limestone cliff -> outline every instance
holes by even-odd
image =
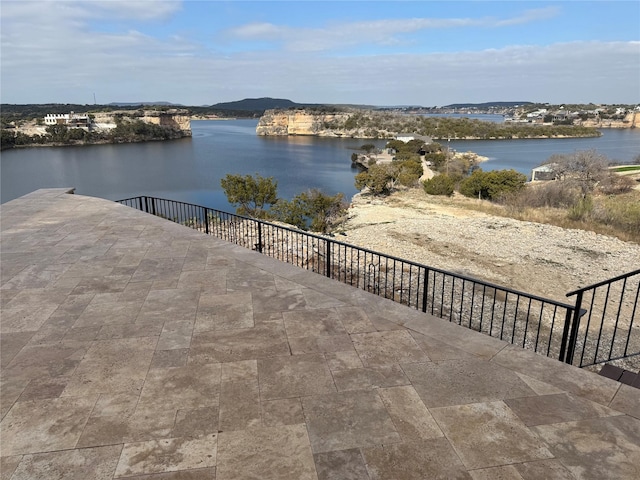
[[[633,111],[626,114],[624,119],[620,120],[602,119],[599,118],[595,119],[589,119],[582,122],[582,125],[595,128],[640,128],[640,112]]]
[[[190,117],[187,112],[173,111],[167,112],[145,111],[141,120],[145,122],[180,131],[184,134],[190,136],[191,134]]]
[[[125,121],[140,120],[146,123],[158,125],[175,131],[178,136],[191,136],[191,132],[190,117],[187,111],[174,109],[169,111],[142,110],[134,111],[128,111],[124,110],[105,112],[98,112],[92,115],[94,118],[93,123],[95,128],[105,130],[115,128],[116,124],[116,117]]]
[[[267,110],[260,119],[256,129],[257,135],[267,136],[307,135],[325,137],[381,138],[393,138],[393,133],[376,129],[348,128],[348,121],[357,113],[348,111],[327,113],[313,110]]]

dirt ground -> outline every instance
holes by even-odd
[[[340,240],[431,266],[482,279],[518,290],[567,302],[565,295],[569,291],[640,268],[640,245],[591,232],[563,228],[490,215],[466,208],[476,200],[461,197],[449,198],[427,196],[419,188],[395,193],[386,198],[377,198],[366,195],[356,195],[344,226],[345,234]]]

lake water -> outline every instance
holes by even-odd
[[[311,137],[260,137],[255,134],[256,120],[192,121],[193,138],[173,141],[74,147],[49,147],[9,150],[2,152],[0,167],[0,196],[3,203],[40,188],[75,187],[76,193],[114,200],[143,195],[174,199],[224,210],[231,210],[220,187],[220,181],[227,173],[272,176],[277,179],[279,196],[289,198],[309,188],[318,188],[330,194],[341,192],[348,198],[355,194],[354,179],[357,170],[351,167],[350,157],[354,150],[367,142],[382,147],[387,142],[358,139],[335,139]],[[528,175],[532,169],[553,154],[593,149],[621,162],[631,162],[640,152],[640,129],[630,130],[603,130],[603,137],[587,139],[561,139],[484,141],[450,141],[450,147],[459,151],[473,151],[491,159],[482,165],[483,170],[513,168]]]

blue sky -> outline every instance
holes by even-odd
[[[557,103],[640,103],[640,1],[453,1],[439,2],[417,1],[293,1],[289,2],[116,0],[2,0],[0,4],[1,50],[1,102],[6,103],[93,103],[94,95],[98,103],[145,101],[167,101],[189,105],[204,105],[265,96],[291,99],[296,102],[439,106],[457,102],[526,101]]]

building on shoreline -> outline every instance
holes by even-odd
[[[72,111],[68,114],[49,114],[45,115],[44,121],[45,125],[55,125],[57,124],[64,125],[70,128],[88,128],[91,123],[89,115],[85,114],[77,114]]]

